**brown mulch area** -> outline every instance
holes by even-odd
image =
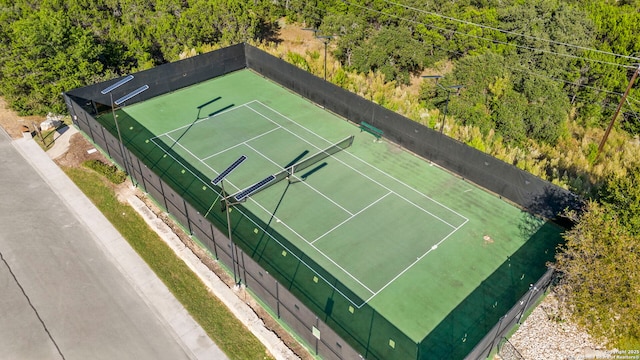
[[[69,148],[66,153],[56,158],[55,161],[60,167],[77,167],[87,160],[99,160],[108,163],[108,160],[98,151],[89,154],[88,151],[96,148],[80,133],[74,133],[69,140]]]
[[[33,130],[33,124],[40,124],[44,119],[41,117],[34,116],[22,117],[15,112],[9,109],[7,104],[4,98],[0,97],[0,126],[8,133],[11,138],[16,139],[22,137],[23,127],[26,126]]]

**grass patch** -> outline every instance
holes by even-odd
[[[165,284],[210,337],[230,359],[272,359],[264,346],[227,308],[220,300],[215,297],[195,274],[174,253],[131,207],[118,201],[115,194],[101,175],[82,168],[63,168],[65,172],[90,199]]]
[[[111,182],[115,184],[119,184],[123,183],[126,179],[126,173],[122,171],[116,166],[112,164],[107,164],[100,160],[95,159],[93,160],[88,160],[82,163],[83,166],[93,170],[103,175]]]

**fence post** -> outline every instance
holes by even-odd
[[[217,248],[218,245],[217,245],[215,236],[213,228],[213,224],[209,221],[203,216],[204,219],[209,225],[211,233],[211,239],[213,243],[215,258],[217,262],[219,259]]]
[[[529,293],[527,299],[524,304],[524,306],[522,309],[518,318],[517,324],[521,324],[522,317],[523,317],[525,312],[526,312],[528,305],[532,297],[534,292],[537,291],[537,287],[534,286],[534,284],[530,284]]]
[[[277,280],[275,281],[276,287],[276,294],[277,312],[277,316],[279,320],[280,318],[280,309],[279,292],[279,284]]]
[[[315,334],[313,335],[316,337],[315,344],[315,355],[318,355],[319,337],[320,336],[315,336]],[[318,317],[316,317],[315,320],[316,320],[315,329],[319,329],[319,324]]]
[[[244,283],[246,287],[247,285],[247,278],[245,262],[244,255],[244,253],[241,249],[240,253],[241,261],[242,263],[238,265],[241,266],[242,266],[242,272],[244,276]]]
[[[487,357],[488,357],[490,352],[491,352],[494,347],[496,338],[500,337],[500,332],[501,332],[500,328],[503,321],[506,317],[508,315],[505,315],[500,318],[498,323],[497,326],[496,333],[488,349]]]

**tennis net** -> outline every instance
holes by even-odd
[[[295,173],[303,170],[321,161],[330,156],[351,146],[355,137],[352,135],[339,142],[315,154],[309,158],[300,161],[292,166],[292,170],[291,173]]]
[[[240,191],[233,195],[236,202],[245,200],[248,197],[266,189],[287,178],[298,172],[308,168],[316,164],[330,156],[351,146],[355,137],[352,135],[322,150],[308,158],[300,161],[286,168],[247,188]]]

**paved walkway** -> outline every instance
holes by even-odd
[[[68,151],[70,144],[70,139],[72,135],[79,132],[76,127],[72,126],[65,126],[58,130],[57,130],[53,139],[55,141],[53,146],[47,151],[47,153],[51,159],[55,159],[63,155]]]
[[[162,283],[97,209],[31,139],[13,140],[0,128],[0,277],[0,359],[227,359],[224,355],[193,320]]]

